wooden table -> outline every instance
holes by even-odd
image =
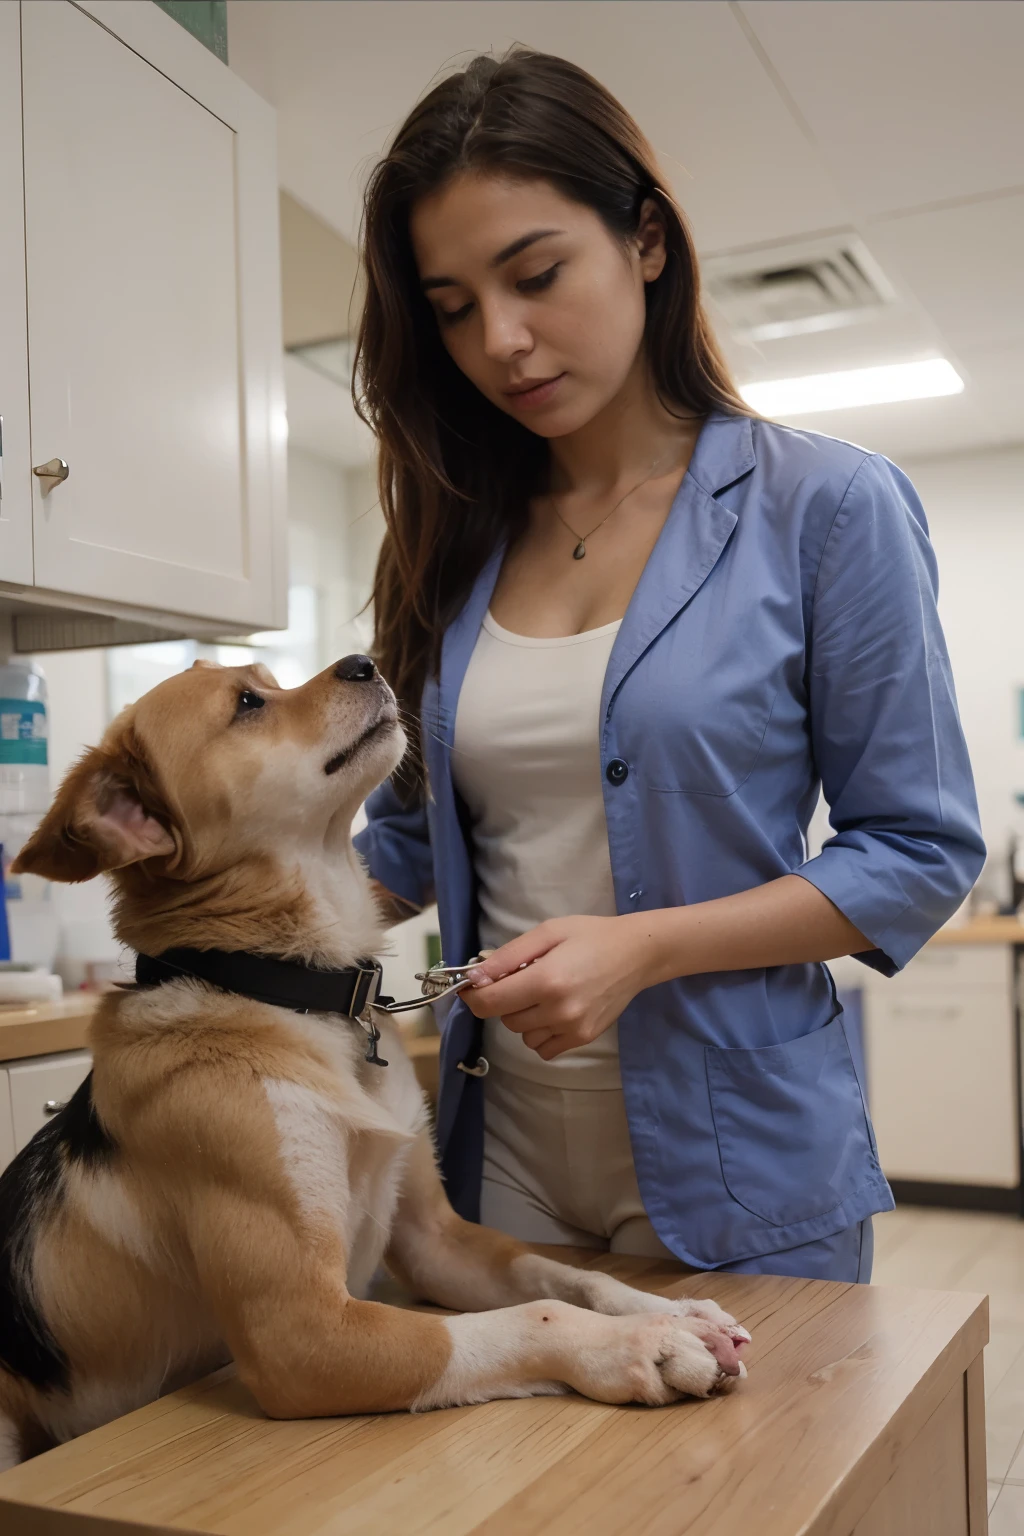
[[[527,1399],[438,1412],[285,1423],[267,1421],[228,1369],[0,1476],[0,1527],[7,1536],[108,1536],[167,1530],[238,1536],[571,1536],[983,1536],[987,1529],[982,1353],[989,1329],[984,1297],[762,1277],[693,1276],[668,1263],[549,1248],[573,1262],[592,1264],[654,1291],[714,1296],[753,1329],[749,1378],[727,1396],[660,1409],[610,1407],[576,1397]]]

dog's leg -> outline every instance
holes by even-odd
[[[646,1314],[695,1318],[723,1331],[734,1346],[749,1342],[750,1334],[712,1300],[669,1299],[638,1290],[600,1272],[582,1270],[530,1251],[524,1244],[491,1229],[463,1221],[452,1211],[443,1190],[428,1137],[422,1136],[409,1157],[387,1257],[388,1266],[413,1293],[438,1304],[467,1312],[549,1298],[612,1316]]]
[[[412,1405],[423,1408],[563,1391],[570,1388],[603,1402],[665,1404],[685,1394],[703,1397],[728,1378],[745,1373],[732,1342],[722,1330],[700,1318],[669,1315],[606,1316],[559,1301],[548,1300],[445,1319],[453,1349],[442,1375]]]
[[[242,1379],[266,1413],[277,1418],[329,1416],[470,1403],[574,1389],[605,1402],[667,1403],[685,1393],[705,1397],[718,1383],[742,1370],[732,1343],[724,1332],[699,1318],[676,1316],[605,1316],[554,1300],[536,1301],[449,1319],[353,1299],[346,1290],[341,1235],[325,1220],[297,1212],[286,1196],[207,1186],[188,1214],[189,1239],[202,1292],[218,1319]]]
[[[280,1419],[453,1406],[574,1390],[603,1402],[665,1404],[687,1395],[702,1397],[743,1369],[726,1335],[701,1319],[650,1315],[611,1318],[557,1301],[532,1302],[509,1308],[443,1318],[339,1296],[328,1309],[300,1317],[298,1297],[285,1298],[292,1334],[286,1352],[239,1358],[239,1372],[266,1413]]]

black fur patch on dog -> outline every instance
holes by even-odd
[[[59,1207],[63,1199],[65,1170],[75,1162],[88,1168],[107,1163],[117,1148],[97,1116],[92,1096],[92,1072],[63,1109],[30,1140],[0,1177],[0,1367],[42,1391],[69,1388],[69,1370],[66,1355],[51,1333],[34,1297],[30,1270],[34,1236],[43,1221]]]

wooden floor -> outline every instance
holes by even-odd
[[[906,1207],[874,1219],[876,1243],[873,1283],[989,1293],[991,1311],[991,1341],[985,1353],[990,1536],[1021,1536],[1024,1531],[1024,1221],[1011,1217],[938,1211]]]

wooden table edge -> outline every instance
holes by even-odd
[[[0,1511],[15,1518],[16,1524],[4,1524],[5,1536],[206,1536],[197,1527],[178,1525],[170,1527],[114,1517],[93,1515],[86,1512],[65,1510],[57,1506],[48,1506],[1,1499]]]
[[[909,1450],[959,1381],[963,1383],[965,1419],[965,1450],[968,1469],[967,1496],[973,1512],[977,1507],[977,1465],[985,1466],[984,1414],[985,1404],[982,1367],[984,1349],[989,1340],[989,1297],[985,1293],[941,1292],[945,1296],[962,1297],[965,1303],[975,1303],[957,1331],[886,1424],[886,1435],[877,1437],[824,1497],[819,1511],[792,1536],[849,1536],[896,1473],[899,1459],[889,1465],[893,1438],[902,1443],[904,1453]],[[982,1478],[982,1504],[987,1522],[986,1478]],[[982,1536],[988,1525],[977,1525],[978,1536]],[[885,1287],[892,1290],[917,1289],[913,1287]],[[979,1441],[977,1419],[979,1415],[982,1427]],[[972,1486],[972,1458],[976,1477]],[[968,1418],[968,1409],[973,1411],[974,1421]]]

